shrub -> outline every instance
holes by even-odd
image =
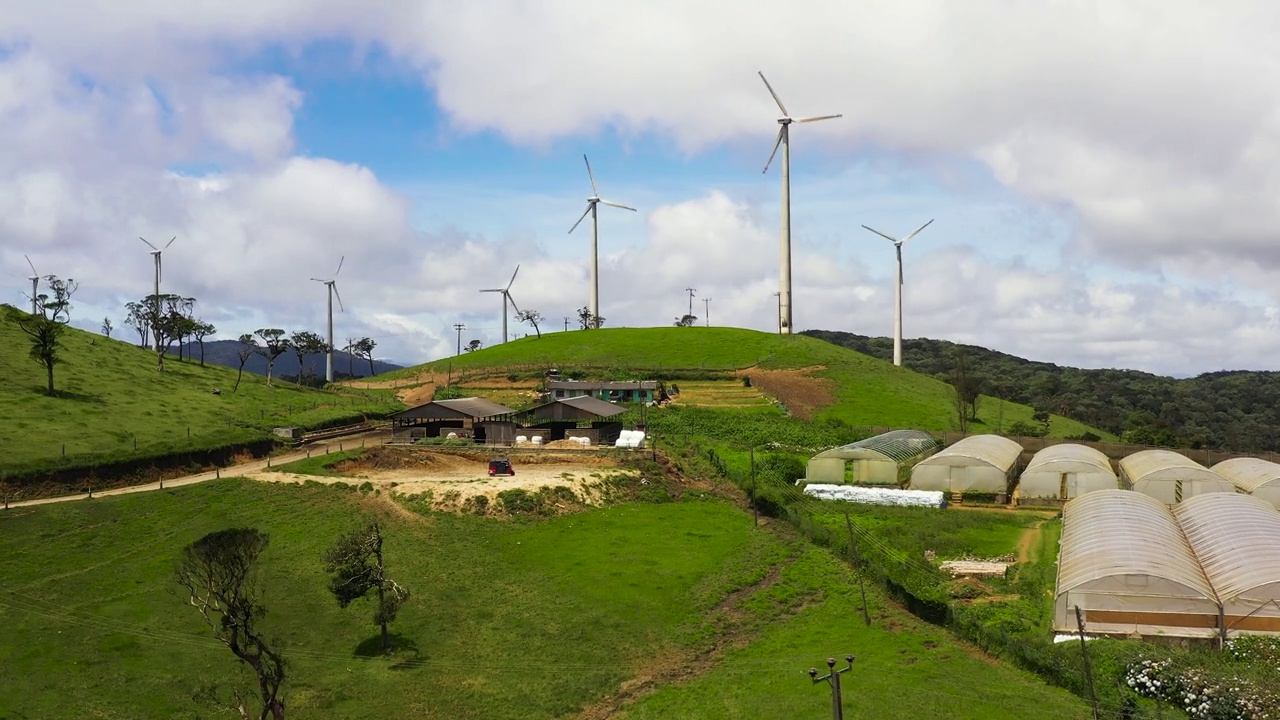
[[[475,515],[483,515],[487,514],[489,506],[489,498],[483,494],[470,497],[463,503],[463,511]]]

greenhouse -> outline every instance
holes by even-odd
[[[910,430],[895,430],[821,452],[809,460],[804,483],[827,484],[883,485],[898,485],[899,469],[935,453],[942,443],[926,432]]]
[[[1211,469],[1231,482],[1241,491],[1269,503],[1274,507],[1280,508],[1280,464],[1256,458],[1233,458],[1214,465]]]
[[[1154,449],[1141,451],[1128,456],[1119,461],[1121,480],[1132,490],[1152,497],[1168,505],[1174,505],[1196,495],[1213,492],[1235,492],[1235,486],[1224,477],[1179,453],[1167,450]]]
[[[1212,493],[1187,499],[1172,510],[1220,603],[1225,630],[1221,633],[1225,637],[1240,633],[1280,633],[1280,511],[1263,501],[1243,494]]]
[[[1022,473],[1020,480],[1020,499],[1045,499],[1068,500],[1095,490],[1119,488],[1118,479],[1107,456],[1098,450],[1085,445],[1066,443],[1046,447],[1035,454]]]
[[[1054,631],[1062,633],[1077,632],[1076,606],[1082,611],[1086,634],[1192,637],[1215,637],[1219,612],[1216,596],[1172,513],[1159,501],[1144,494],[1117,489],[1093,491],[1068,502],[1064,508],[1054,609]]]
[[[1015,441],[996,435],[975,435],[964,438],[917,464],[912,471],[910,488],[920,490],[933,490],[955,493],[973,492],[1002,494],[1007,492],[1010,479],[1014,473],[1023,448]]]

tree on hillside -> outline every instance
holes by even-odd
[[[233,393],[237,391],[243,374],[243,370],[249,359],[254,355],[260,353],[261,349],[254,335],[246,333],[241,335],[238,339],[240,345],[237,352],[239,361],[237,379],[232,391]]]
[[[47,275],[44,279],[52,294],[39,294],[37,299],[43,315],[51,321],[65,324],[69,322],[71,307],[71,297],[78,288],[78,284],[72,279],[62,280],[55,275]]]
[[[299,368],[297,378],[297,384],[301,385],[304,375],[313,374],[307,372],[304,366],[305,358],[310,355],[323,354],[328,352],[328,345],[323,338],[316,333],[309,331],[299,331],[292,334],[290,341],[290,346],[297,358]]]
[[[526,310],[522,311],[518,311],[515,318],[520,322],[528,323],[534,328],[538,339],[540,339],[540,332],[539,323],[544,319],[538,310]]]
[[[584,306],[577,313],[580,326],[581,329],[597,329],[603,326],[605,319],[604,317],[592,314],[589,308]]]
[[[108,338],[110,338],[112,330],[115,328],[112,322],[109,317],[104,317],[103,322],[101,328],[101,332]]]
[[[290,347],[290,343],[283,329],[275,328],[262,328],[255,331],[255,335],[261,339],[263,343],[257,350],[267,360],[267,371],[266,375],[267,385],[271,384],[274,363],[278,357],[288,351]]]
[[[478,350],[482,347],[482,342],[478,339],[472,339],[464,348],[464,352],[474,352]]]
[[[674,325],[678,327],[691,327],[696,323],[697,317],[690,314],[686,314],[675,321]]]
[[[30,315],[9,307],[10,318],[30,340],[29,357],[40,364],[46,369],[47,385],[47,395],[55,398],[54,367],[62,362],[59,353],[61,349],[60,338],[65,329],[65,325],[52,319],[47,314],[53,312],[41,306],[39,314]]]
[[[126,304],[127,315],[124,324],[134,327],[140,337],[139,346],[144,348],[148,346],[150,333],[154,323],[149,299],[142,302],[130,302]]]
[[[971,407],[976,405],[976,394],[974,378],[971,373],[970,361],[967,352],[963,346],[956,346],[952,356],[952,367],[947,379],[952,388],[953,406],[956,411],[960,432],[967,432],[969,423],[972,418]]]
[[[364,337],[353,343],[353,348],[356,354],[364,358],[368,361],[371,377],[375,375],[373,352],[377,344],[372,338]]]
[[[394,620],[400,607],[410,596],[409,591],[387,576],[382,552],[383,537],[379,523],[373,519],[363,526],[341,536],[325,555],[325,569],[333,575],[328,588],[343,609],[355,600],[368,597],[371,591],[376,594],[373,623],[381,627],[383,651],[390,650],[388,624]]]
[[[205,364],[204,343],[205,338],[216,333],[216,327],[210,323],[202,320],[196,320],[191,327],[191,334],[197,342],[200,350],[200,364],[203,368]]]
[[[243,720],[251,718],[285,720],[285,707],[279,691],[285,679],[285,662],[279,651],[268,642],[260,625],[266,611],[262,604],[262,590],[256,576],[257,559],[268,544],[269,536],[251,528],[232,528],[208,534],[184,548],[175,571],[175,579],[186,591],[188,603],[199,611],[217,639],[255,673],[261,711],[250,712],[249,699],[239,690],[233,691],[234,704]]]

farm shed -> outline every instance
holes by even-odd
[[[626,410],[613,403],[590,396],[584,395],[567,398],[556,398],[549,402],[534,407],[526,411],[529,416],[542,420],[597,420],[615,416]]]
[[[910,430],[895,430],[824,451],[812,457],[807,466],[805,482],[823,484],[897,485],[899,470],[936,452],[942,443],[926,432]]]
[[[1211,469],[1234,484],[1239,490],[1269,503],[1274,507],[1280,508],[1280,464],[1256,458],[1234,458],[1215,464]]]
[[[1235,492],[1235,486],[1224,477],[1179,453],[1167,450],[1154,449],[1141,451],[1127,456],[1119,461],[1120,477],[1126,486],[1135,491],[1152,497],[1168,505],[1174,505],[1196,495],[1213,492]]]
[[[1035,454],[1020,477],[1020,498],[1069,500],[1095,490],[1119,488],[1118,479],[1106,455],[1092,447],[1071,443],[1047,446]]]
[[[914,489],[943,491],[953,493],[975,492],[1004,494],[1008,491],[1009,481],[1015,470],[1018,459],[1023,449],[1017,442],[997,435],[974,435],[962,439],[928,458],[917,463],[912,472],[910,488]]]
[[[471,397],[457,399],[437,400],[394,413],[390,415],[394,438],[398,440],[414,440],[426,437],[435,437],[448,432],[456,432],[461,436],[472,436],[478,441],[485,441],[483,421],[502,419],[517,411],[482,398]]]
[[[1172,509],[1222,608],[1223,636],[1247,632],[1280,633],[1280,512],[1262,500],[1242,494],[1211,493],[1190,498]]]
[[[1086,632],[1096,634],[1189,637],[1215,637],[1219,611],[1216,596],[1173,514],[1158,500],[1144,494],[1117,489],[1092,491],[1068,502],[1064,508],[1054,606],[1054,632],[1077,632],[1075,606],[1081,607]]]
[[[524,429],[531,435],[545,429],[544,440],[548,442],[564,439],[570,435],[590,438],[593,444],[613,444],[623,431],[623,423],[608,419],[624,413],[625,409],[613,403],[590,396],[584,395],[567,398],[557,398],[521,413],[528,426]],[[589,422],[588,427],[582,424]]]

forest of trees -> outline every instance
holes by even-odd
[[[1032,361],[984,348],[965,345],[964,351],[969,367],[970,381],[978,384],[983,395],[1002,398],[1075,419],[1119,435],[1127,443],[1241,451],[1280,450],[1280,372],[1224,371],[1203,374],[1194,378],[1178,379],[1139,371],[1110,369],[1088,370]],[[957,343],[927,339],[903,339],[903,366],[949,382],[954,372]],[[803,333],[884,360],[892,360],[892,339],[868,337],[849,333],[816,330]]]

